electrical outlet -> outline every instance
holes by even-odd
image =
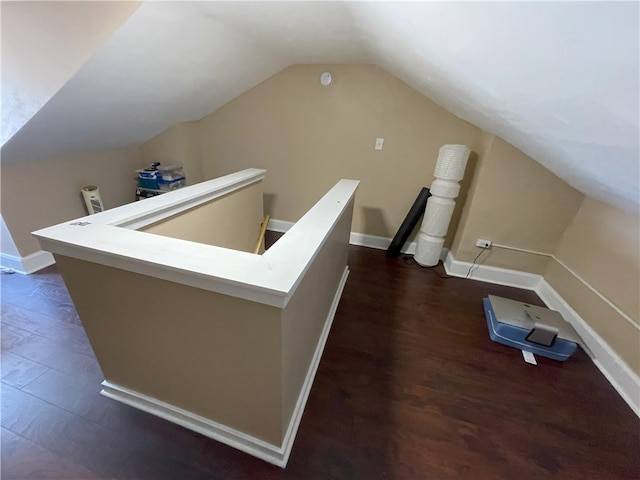
[[[490,248],[492,243],[490,240],[482,239],[478,239],[477,238],[475,246],[477,247],[485,249],[489,249]]]
[[[379,138],[376,138],[375,146],[375,150],[382,150],[383,148],[384,138],[383,138],[377,137]]]

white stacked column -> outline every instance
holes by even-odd
[[[433,266],[438,263],[448,228],[455,206],[454,199],[458,196],[460,189],[459,181],[463,178],[470,152],[469,148],[463,145],[445,145],[440,148],[434,174],[435,179],[432,184],[430,190],[431,196],[428,200],[420,231],[418,235],[416,252],[414,258],[419,265],[426,266]]]

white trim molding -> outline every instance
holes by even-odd
[[[478,264],[474,265],[470,263],[456,260],[449,251],[444,262],[445,269],[448,275],[502,285],[534,290],[542,279],[541,275]]]
[[[17,273],[26,274],[30,274],[54,264],[55,260],[52,254],[48,252],[40,250],[24,257],[19,257],[2,253],[0,256],[0,265],[5,269],[12,270]]]
[[[100,393],[104,396],[159,417],[194,431],[282,468],[286,467],[302,417],[335,315],[349,272],[346,266],[337,288],[320,336],[311,362],[287,429],[282,445],[278,446],[269,443],[225,425],[149,396],[105,380],[102,384],[103,388]]]
[[[640,331],[640,326],[637,325],[630,316],[626,313],[611,300],[595,288],[578,273],[558,257],[553,254],[499,244],[494,242],[491,246],[498,248],[540,256],[548,257],[552,259],[561,266],[575,278],[610,307],[633,326]]]
[[[629,406],[640,418],[640,378],[617,354],[600,335],[591,328],[587,323],[544,279],[541,275],[482,265],[475,265],[471,269],[473,264],[456,260],[449,251],[445,263],[445,269],[448,275],[466,278],[470,268],[471,272],[468,278],[496,284],[532,290],[539,296],[548,307],[561,313],[565,320],[569,322],[577,331],[587,348],[585,350],[594,363]]]
[[[341,296],[349,274],[348,265],[344,270],[329,311],[306,376],[293,412],[283,443],[283,461],[282,468],[286,467],[302,417],[317,371],[333,322]]]
[[[103,388],[99,394],[184,427],[213,439],[273,464],[282,467],[286,465],[282,449],[274,446],[264,441],[222,424],[154,398],[105,380],[102,384]]]
[[[383,250],[387,250],[392,242],[392,238],[378,236],[352,232],[350,236],[350,244],[354,245]],[[401,250],[401,254],[415,254],[417,242],[410,242],[404,244]]]
[[[352,207],[359,181],[342,179],[318,201],[299,221],[292,225],[287,235],[261,255],[159,235],[150,234],[136,229],[202,204],[256,182],[262,182],[266,170],[247,169],[229,175],[177,190],[139,202],[132,203],[33,232],[43,248],[53,253],[154,277],[185,285],[283,308],[287,304],[336,221]]]
[[[284,221],[271,218],[269,220],[267,229],[273,231],[281,233],[285,233],[296,223],[294,222]]]
[[[580,336],[587,347],[586,351],[594,363],[636,414],[640,418],[640,379],[597,332],[590,327],[584,320],[560,295],[560,294],[543,279],[535,290],[535,291],[548,307],[561,313],[565,320],[573,326]]]
[[[383,250],[387,250],[392,241],[391,238],[354,232],[351,232],[350,237],[350,244],[353,245]],[[272,231],[285,233],[296,223],[292,222],[274,219],[270,219],[268,225],[268,229]],[[416,250],[416,241],[413,242],[405,243],[401,251],[402,254],[414,254]],[[444,253],[440,256],[443,261],[448,250],[443,249]]]
[[[22,262],[22,257],[19,257],[2,253],[0,256],[0,266],[4,269],[13,272],[21,273],[25,274]]]

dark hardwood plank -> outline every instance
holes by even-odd
[[[63,343],[58,342],[37,334],[33,334],[20,328],[2,325],[2,349],[59,371],[99,383],[103,378],[100,368],[94,356],[89,354],[78,353],[73,347],[69,348]]]
[[[38,310],[33,310],[21,305],[5,304],[0,305],[0,316],[2,325],[24,330],[64,344],[65,348],[76,352],[93,356],[93,351],[81,324],[62,319],[58,317],[40,313]]]
[[[18,328],[3,325],[2,328],[1,345],[2,351],[9,351],[18,350],[31,339],[35,338],[35,335],[25,330]]]
[[[2,365],[1,363],[1,376],[2,382],[20,389],[34,380],[49,370],[47,367],[10,352],[2,349],[1,354]]]
[[[119,469],[118,478],[135,480],[140,479],[168,480],[187,479],[191,479],[195,480],[202,479],[211,479],[211,472],[201,469],[191,464],[179,460],[173,457],[167,456],[161,453],[152,454],[147,451],[134,451]]]
[[[27,479],[60,480],[80,479],[89,480],[102,478],[100,475],[75,463],[71,462],[20,436],[15,434],[11,431],[2,428],[2,457],[0,473],[3,480],[22,480]]]
[[[50,369],[26,385],[22,391],[31,395],[77,415],[84,416],[91,412],[95,401],[101,399],[99,392],[99,385],[94,382],[90,382],[74,376],[66,374],[56,370]]]
[[[36,310],[40,313],[53,316],[59,319],[80,325],[81,323],[68,292],[62,279],[57,273],[54,265],[34,274],[27,276],[17,274],[8,275],[2,274],[2,303],[26,307],[32,310]]]
[[[640,421],[582,350],[563,363],[538,357],[538,367],[525,364],[519,351],[490,341],[480,300],[489,293],[541,305],[540,299],[532,292],[446,276],[441,266],[427,270],[404,258],[388,259],[383,251],[351,247],[349,263],[351,270],[286,470],[271,465],[181,427],[100,396],[101,373],[63,283],[54,266],[30,276],[2,276],[2,478],[130,478],[155,480],[167,478],[274,479],[581,479],[640,479]],[[277,241],[278,234],[267,232],[267,247]]]
[[[135,441],[128,436],[113,434],[103,427],[72,414],[47,402],[7,385],[2,385],[2,426],[11,431],[71,462],[94,471],[107,478],[112,477],[120,464],[126,460],[135,446]]]

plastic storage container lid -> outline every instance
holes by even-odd
[[[182,164],[178,163],[172,163],[174,164],[164,165],[160,165],[156,168],[163,173],[177,170],[181,170],[183,168]]]

